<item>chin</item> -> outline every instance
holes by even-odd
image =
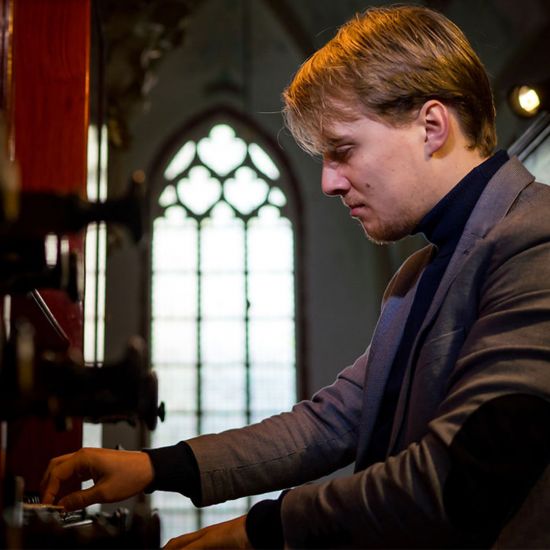
[[[379,245],[389,244],[397,241],[411,234],[416,224],[404,223],[399,223],[401,224],[386,225],[370,227],[368,224],[362,224],[366,237],[372,242]]]

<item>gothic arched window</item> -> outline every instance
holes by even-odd
[[[160,397],[166,403],[167,418],[151,435],[153,447],[169,445],[199,434],[216,432],[245,425],[290,408],[296,401],[295,233],[292,218],[295,206],[289,196],[288,176],[271,151],[247,125],[225,120],[202,126],[204,132],[186,136],[168,157],[158,173],[153,200],[151,262],[151,361],[159,379]],[[166,538],[244,513],[252,503],[248,498],[200,510],[178,494],[154,493],[153,506],[159,510]]]

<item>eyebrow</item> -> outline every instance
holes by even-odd
[[[325,146],[333,149],[347,142],[353,141],[353,137],[347,134],[344,134],[339,136],[331,135],[326,132],[323,137],[323,141]]]

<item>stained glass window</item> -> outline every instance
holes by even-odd
[[[296,400],[294,229],[286,210],[287,200],[280,169],[266,149],[254,141],[239,136],[234,126],[224,123],[212,125],[201,139],[186,141],[173,155],[163,172],[163,184],[157,200],[159,213],[153,224],[151,279],[151,362],[159,378],[160,396],[166,403],[167,419],[152,434],[152,447],[170,445],[193,436],[242,426],[290,408]],[[152,495],[153,506],[160,511],[164,539],[245,513],[253,499],[242,499],[201,510],[196,509],[188,500],[176,494],[157,492]]]

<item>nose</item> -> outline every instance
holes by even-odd
[[[323,193],[329,196],[338,196],[345,195],[348,191],[350,187],[349,181],[340,171],[338,163],[325,159],[323,162],[321,181],[322,189]]]

